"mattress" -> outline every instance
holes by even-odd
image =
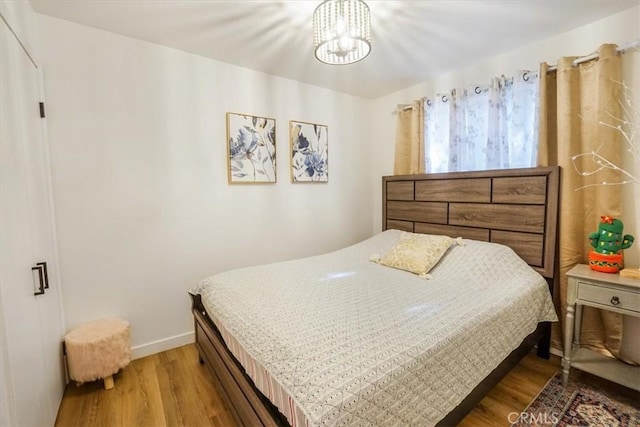
[[[433,425],[444,417],[543,321],[557,321],[556,315],[545,280],[505,245],[465,240],[464,245],[452,247],[430,273],[431,279],[425,280],[414,274],[370,262],[371,255],[384,253],[405,232],[388,230],[353,246],[320,256],[229,271],[206,278],[192,292],[201,294],[203,303],[230,350],[240,362],[259,390],[275,404],[293,426]]]

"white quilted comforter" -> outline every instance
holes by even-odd
[[[292,261],[228,271],[203,280],[194,291],[201,294],[208,312],[220,329],[227,344],[259,388],[281,411],[292,425],[360,426],[433,425],[460,403],[468,393],[535,329],[538,322],[557,320],[545,280],[507,247],[495,244],[465,240],[465,246],[453,246],[431,273],[433,279],[425,280],[409,273],[369,262],[370,255],[383,253],[397,240],[402,232],[389,230],[358,244],[329,254]]]

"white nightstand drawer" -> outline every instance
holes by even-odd
[[[628,291],[595,284],[582,282],[580,280],[578,287],[577,297],[579,300],[592,302],[624,310],[629,310],[640,314],[640,294]]]

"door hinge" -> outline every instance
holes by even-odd
[[[45,103],[41,102],[39,104],[40,117],[43,118],[45,118],[45,109],[44,104]]]

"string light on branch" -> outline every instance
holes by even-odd
[[[635,162],[640,166],[640,141],[637,140],[637,136],[640,131],[640,99],[634,95],[633,90],[624,82],[615,82],[622,85],[622,98],[619,102],[622,112],[622,117],[617,117],[606,111],[614,125],[600,120],[599,125],[613,129],[621,135],[627,147],[625,151],[629,153]],[[583,153],[572,156],[571,161],[576,172],[582,176],[591,176],[606,170],[617,171],[621,176],[619,181],[612,182],[604,180],[592,184],[588,184],[575,189],[577,191],[588,187],[614,185],[623,185],[633,183],[640,184],[640,179],[600,154],[605,143],[604,141],[597,149],[588,153]],[[586,158],[586,162],[579,164],[582,158]],[[589,168],[589,160],[594,168]]]

